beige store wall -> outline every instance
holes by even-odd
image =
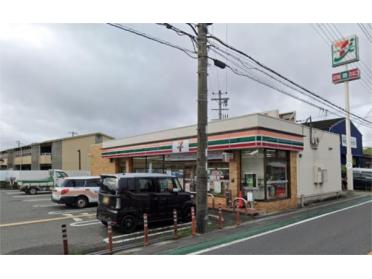
[[[95,143],[95,135],[91,135],[93,136],[66,139],[62,141],[62,169],[67,170],[79,170],[79,159],[78,150],[80,150],[81,156],[81,170],[90,170],[90,155],[89,157],[90,150],[90,146]]]

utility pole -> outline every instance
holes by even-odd
[[[21,174],[23,161],[23,157],[21,143],[18,139],[16,142],[18,146],[18,149],[20,149],[20,156],[21,158],[20,163],[19,176],[19,180],[21,180]]]
[[[81,169],[81,150],[79,150],[81,149],[77,150],[78,154],[78,167],[80,171]]]
[[[207,140],[207,136],[208,106],[207,83],[207,64],[208,60],[207,47],[207,24],[203,23],[199,23],[197,26],[198,32],[197,42],[198,48],[198,94],[197,137],[198,146],[197,151],[196,187],[196,213],[197,233],[206,233],[208,217],[207,196],[207,151],[208,145]]]
[[[218,112],[218,119],[220,120],[226,118],[228,118],[228,116],[227,114],[223,115],[222,112],[222,111],[226,111],[230,110],[227,108],[229,98],[227,97],[222,97],[223,94],[228,94],[227,92],[223,93],[219,89],[218,93],[214,93],[213,91],[212,95],[218,95],[218,98],[211,98],[212,101],[217,101],[218,103],[218,108],[216,109],[211,109],[213,110],[217,110]],[[222,108],[223,105],[225,108]]]
[[[69,131],[71,132],[67,132],[71,134],[71,137],[73,137],[77,135],[77,132],[73,131]]]
[[[353,160],[351,146],[351,137],[350,118],[350,114],[349,93],[349,83],[347,80],[345,83],[345,104],[346,116],[345,120],[346,138],[346,163],[347,185],[347,190],[353,190],[353,169],[352,171],[353,164]],[[347,72],[348,68],[347,64],[346,63],[345,68]]]

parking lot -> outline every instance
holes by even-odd
[[[0,214],[0,254],[63,254],[62,241],[61,225],[66,224],[67,228],[69,247],[69,254],[78,254],[103,253],[107,246],[107,229],[96,218],[96,206],[91,206],[83,209],[71,208],[51,202],[50,193],[34,195],[27,195],[17,190],[0,190],[0,201],[1,205]],[[113,241],[114,249],[129,249],[143,245],[143,232],[140,227],[137,232],[125,235],[115,230],[113,232]],[[172,239],[172,224],[164,223],[150,229],[150,243],[157,243],[163,240]],[[189,235],[191,231],[190,224],[179,224],[179,235]],[[216,212],[210,211],[211,220],[210,224],[212,229],[217,226],[216,217]],[[225,213],[225,224],[230,222]],[[242,216],[242,221],[250,217],[246,216]]]
[[[1,190],[0,235],[0,244],[1,254],[62,254],[61,224],[67,224],[70,252],[74,254],[82,254],[105,247],[104,239],[107,235],[106,229],[95,217],[96,207],[90,207],[83,209],[68,208],[63,205],[54,204],[50,199],[50,194],[28,195],[16,190]]]

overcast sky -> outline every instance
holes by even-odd
[[[69,131],[80,133],[102,132],[117,138],[121,138],[148,132],[182,126],[196,123],[197,61],[179,51],[104,24],[32,24],[28,25],[0,25],[0,150],[16,146],[17,139],[25,144],[68,136]],[[331,73],[345,69],[335,69],[331,67],[330,45],[323,41],[315,31],[316,26],[308,24],[216,24],[209,28],[210,32],[309,89],[344,108],[344,86],[331,84]],[[230,99],[229,117],[276,109],[284,112],[296,110],[299,121],[311,116],[316,120],[336,117],[293,99],[248,79],[210,65],[209,70],[208,89],[209,93],[227,89]],[[351,111],[372,121],[372,74],[369,88],[359,80],[350,82]],[[126,24],[142,31],[189,49],[193,46],[189,39],[165,28],[154,24]],[[356,24],[337,24],[337,28],[345,35],[358,34],[360,43],[360,59],[372,71],[372,45]],[[372,146],[372,129],[357,125],[363,136],[364,146]],[[210,110],[217,105],[209,102],[209,120],[218,115]],[[191,32],[187,25],[178,24],[175,26]],[[368,78],[361,67],[362,78]],[[211,51],[210,56],[215,56]]]

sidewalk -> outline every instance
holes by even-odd
[[[229,242],[246,237],[252,236],[285,226],[293,223],[349,206],[372,199],[372,195],[368,193],[350,192],[344,197],[337,200],[320,202],[303,208],[289,210],[284,212],[269,214],[263,216],[255,217],[241,215],[241,226],[235,226],[234,218],[228,217],[226,212],[224,212],[224,217],[227,221],[226,226],[222,230],[218,228],[217,224],[208,227],[212,230],[205,234],[193,237],[189,235],[176,240],[168,239],[162,241],[150,240],[150,245],[146,247],[138,246],[128,250],[124,250],[114,254],[129,255],[133,254],[140,255],[148,255],[159,254],[178,255],[194,253],[207,248]]]

